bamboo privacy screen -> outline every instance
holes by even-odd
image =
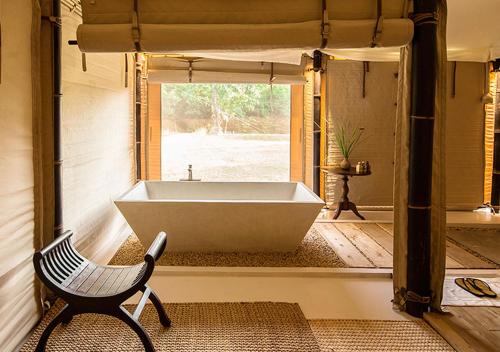
[[[495,129],[495,108],[498,102],[497,87],[497,73],[492,71],[489,63],[485,65],[487,71],[488,87],[488,94],[492,100],[490,103],[485,104],[485,139],[484,144],[486,165],[485,163],[484,178],[484,203],[488,203],[497,205],[499,199],[492,199],[492,193],[493,165],[494,151]]]

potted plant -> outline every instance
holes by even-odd
[[[334,130],[334,138],[335,142],[338,147],[343,158],[340,164],[341,169],[349,170],[351,166],[349,159],[350,155],[359,142],[364,131],[364,129],[362,128],[355,127],[348,123],[340,123]]]

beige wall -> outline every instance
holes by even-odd
[[[480,63],[458,62],[456,68],[456,94],[454,99],[451,95],[452,77],[452,64],[448,63],[448,81],[446,135],[446,168],[447,202],[448,206],[468,208],[474,208],[482,204],[483,198],[485,161],[484,154],[484,125],[485,113],[481,98],[485,91],[485,65]]]
[[[31,0],[20,0],[16,1],[0,1],[0,19],[2,27],[2,51],[0,95],[0,269],[0,351],[10,351],[19,343],[35,324],[39,316],[34,281],[34,273],[31,257],[35,247],[34,240],[34,181],[33,158],[32,108],[31,59],[31,38],[32,4]]]
[[[366,75],[366,97],[362,97],[363,63],[351,61],[335,61],[329,60],[328,65],[327,85],[328,107],[327,115],[328,123],[329,152],[327,160],[329,164],[340,162],[341,158],[337,148],[333,141],[334,135],[333,130],[338,121],[350,121],[351,125],[365,129],[363,139],[350,158],[352,163],[362,160],[368,160],[372,166],[372,176],[353,178],[349,183],[351,190],[350,199],[360,206],[391,206],[393,201],[392,194],[393,182],[394,137],[397,91],[397,79],[394,74],[398,72],[398,63],[370,63],[369,71]],[[339,178],[329,176],[326,184],[327,202],[336,201],[340,198],[342,185]]]
[[[106,257],[128,231],[125,221],[112,202],[135,183],[133,114],[131,103],[131,91],[134,85],[130,81],[129,88],[125,88],[125,56],[121,54],[87,54],[87,72],[82,71],[81,54],[77,47],[67,45],[67,40],[74,39],[76,28],[81,19],[75,15],[69,15],[67,10],[63,9],[63,120],[62,128],[63,144],[63,206],[64,228],[74,230],[78,247],[83,253],[98,259]],[[130,76],[133,76],[133,64],[129,61]]]
[[[351,189],[350,198],[360,206],[392,206],[392,200],[395,115],[396,111],[397,81],[395,74],[398,70],[398,63],[370,63],[370,72],[366,74],[366,97],[362,99],[362,84],[363,66],[362,62],[344,61],[329,61],[328,86],[328,120],[330,124],[329,137],[329,155],[327,160],[330,164],[340,160],[333,138],[332,129],[338,119],[349,119],[352,123],[365,128],[365,139],[353,153],[352,161],[356,162],[361,159],[370,161],[374,172],[371,176],[352,179],[349,184]],[[480,98],[484,93],[484,64],[459,62],[457,66],[455,99],[451,97],[451,62],[448,66],[448,77],[446,143],[447,203],[449,207],[473,209],[482,203],[483,195],[484,156],[484,109]],[[337,178],[329,177],[327,184],[327,201],[339,201],[341,184]]]
[[[81,72],[81,56],[76,47],[68,47],[66,41],[75,37],[74,31],[79,19],[64,12],[63,25],[63,106],[64,216],[65,228],[75,230],[77,243],[84,253],[94,258],[103,259],[119,244],[120,234],[128,234],[126,224],[111,201],[132,186],[135,181],[133,144],[134,134],[129,88],[124,88],[124,55],[89,55],[88,72]],[[32,21],[34,13],[31,0],[0,1],[0,19],[2,27],[2,51],[0,97],[0,235],[0,351],[11,351],[23,340],[36,323],[40,315],[40,305],[31,257],[39,244],[35,238],[35,223],[34,180],[38,175],[34,169],[34,148],[33,117],[38,121],[40,116],[33,114],[32,55]]]

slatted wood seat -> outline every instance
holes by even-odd
[[[165,232],[160,232],[144,257],[144,262],[134,266],[107,266],[99,265],[88,260],[78,253],[71,242],[72,231],[67,231],[46,247],[34,254],[33,261],[36,273],[43,283],[59,297],[67,303],[59,313],[49,324],[43,333],[38,343],[36,351],[44,351],[49,337],[52,332],[59,323],[69,324],[73,316],[85,313],[96,313],[109,315],[120,319],[129,325],[139,336],[146,351],[154,351],[154,347],[149,336],[140,324],[138,320],[148,298],[152,301],[157,311],[162,326],[168,327],[171,323],[158,297],[147,284],[154,270],[155,261],[161,256],[166,246],[166,236]],[[143,295],[133,314],[129,313],[121,304],[139,291],[143,291]]]

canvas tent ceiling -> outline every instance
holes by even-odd
[[[447,57],[448,61],[460,61],[485,62],[500,58],[500,0],[483,0],[479,1],[461,0],[448,0],[447,31]],[[384,48],[338,49],[326,51],[329,54],[354,60],[363,61],[399,61],[399,48]]]
[[[483,0],[479,1],[461,0],[448,0],[447,40],[449,61],[469,61],[484,62],[500,58],[500,0]]]
[[[83,24],[79,27],[77,35],[80,49],[85,52],[135,52],[134,32],[141,50],[150,52],[173,53],[227,60],[277,62],[299,64],[302,54],[321,47],[322,34],[322,23],[328,23],[327,46],[322,50],[328,54],[359,61],[397,61],[399,57],[399,47],[411,40],[413,29],[411,21],[404,18],[411,0],[382,0],[382,33],[376,48],[370,47],[377,16],[376,0],[325,0],[327,11],[323,13],[323,0],[252,0],[245,1],[223,0],[137,0],[137,12],[134,12],[134,0],[82,0],[83,14]],[[468,0],[448,0],[448,28],[447,32],[448,60],[482,62],[500,58],[500,21],[496,18],[500,12],[500,0],[483,0],[474,3]]]

